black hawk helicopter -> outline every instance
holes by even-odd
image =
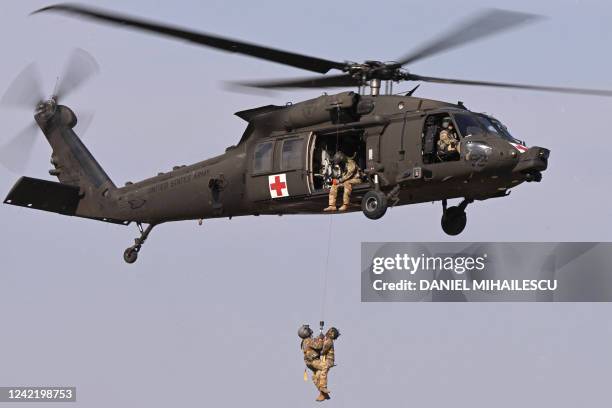
[[[415,89],[403,95],[392,95],[392,83],[414,81],[524,89],[604,96],[612,96],[612,91],[451,79],[418,75],[403,69],[408,64],[537,19],[535,15],[499,10],[488,10],[394,62],[366,61],[362,63],[333,61],[280,50],[83,6],[62,4],[45,7],[34,13],[57,12],[154,33],[226,51],[242,54],[323,74],[334,69],[342,73],[301,78],[243,83],[237,85],[264,89],[353,87],[357,90],[328,95],[286,106],[269,105],[237,112],[248,124],[238,143],[221,155],[137,182],[117,187],[74,132],[77,119],[71,108],[59,104],[59,99],[86,81],[96,69],[89,56],[81,51],[74,54],[56,91],[49,99],[42,98],[31,66],[21,74],[5,94],[2,103],[35,108],[34,119],[53,149],[50,174],[57,177],[59,182],[21,176],[3,203],[126,225],[135,222],[141,234],[124,253],[125,262],[134,263],[153,226],[172,221],[267,214],[320,214],[326,205],[334,169],[329,160],[338,150],[352,157],[363,171],[363,181],[354,187],[349,212],[361,210],[370,220],[384,216],[388,207],[433,201],[442,201],[442,228],[449,236],[461,233],[467,222],[465,208],[474,201],[507,196],[510,189],[524,182],[539,182],[548,162],[549,150],[541,147],[526,147],[525,142],[515,139],[499,120],[488,115],[470,111],[463,105],[411,96]],[[442,150],[439,139],[443,127],[454,140],[454,150]],[[25,136],[19,134],[0,154],[21,143]],[[463,198],[458,206],[447,207],[447,199]]]

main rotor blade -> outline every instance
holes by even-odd
[[[359,81],[347,74],[342,74],[338,75],[333,75],[317,77],[307,77],[279,80],[260,81],[250,82],[237,82],[232,84],[240,86],[247,87],[267,89],[296,88],[327,88],[336,87],[359,86]]]
[[[405,65],[463,45],[507,30],[529,22],[532,22],[541,17],[536,15],[518,12],[493,9],[490,9],[465,21],[456,28],[449,31],[418,49],[404,56],[397,61],[398,66]]]
[[[9,170],[16,173],[20,173],[25,170],[29,161],[35,142],[37,138],[39,128],[35,122],[30,125],[21,131],[14,137],[6,143],[0,147],[0,163]]]
[[[4,106],[16,108],[25,108],[33,111],[38,103],[43,100],[44,97],[40,72],[36,63],[31,63],[15,78],[0,100],[0,104]]]
[[[76,47],[72,52],[67,62],[62,75],[59,79],[59,83],[55,92],[55,96],[59,100],[77,89],[99,72],[99,66],[93,56],[84,50]]]
[[[170,25],[155,22],[122,14],[84,6],[67,4],[59,4],[42,8],[32,13],[33,14],[48,11],[57,11],[93,19],[108,23],[126,26],[210,47],[222,50],[241,54],[321,73],[325,73],[332,69],[342,70],[346,64],[271,48],[200,32],[193,31]]]
[[[455,79],[432,77],[422,76],[414,74],[407,74],[405,79],[410,80],[436,83],[453,84],[462,85],[483,86],[507,88],[514,89],[521,89],[552,92],[588,95],[611,97],[612,95],[612,90],[605,90],[563,87],[542,86],[522,84],[496,82],[478,81]]]

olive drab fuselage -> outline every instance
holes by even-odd
[[[506,195],[511,188],[534,177],[547,168],[548,150],[533,147],[522,153],[505,140],[486,133],[461,138],[460,160],[423,163],[423,135],[426,117],[439,113],[469,112],[463,106],[408,96],[362,96],[348,92],[330,96],[326,96],[284,107],[271,106],[236,113],[250,123],[237,146],[229,147],[224,154],[213,158],[116,189],[105,196],[104,214],[96,214],[111,219],[155,223],[180,220],[266,214],[294,214],[321,213],[326,204],[328,190],[314,190],[312,184],[312,143],[317,134],[339,134],[338,138],[361,137],[365,146],[366,163],[365,170],[379,175],[380,190],[390,192],[395,188],[397,199],[394,206],[456,198],[479,200]],[[285,170],[281,164],[282,146],[285,140],[299,140],[302,151],[297,153],[301,164]],[[267,168],[255,169],[256,147],[266,143],[270,158]],[[282,174],[285,195],[273,199],[274,177]],[[488,150],[471,156],[469,146],[482,144]],[[371,187],[363,183],[362,194]],[[360,195],[355,193],[353,199],[358,200]]]
[[[313,139],[320,135],[334,135],[342,145],[343,138],[360,137],[365,148],[365,171],[375,175],[381,191],[395,194],[394,206],[456,198],[480,200],[507,195],[508,190],[525,181],[531,181],[546,169],[548,153],[545,149],[533,147],[523,153],[505,140],[491,134],[465,135],[461,138],[461,156],[458,160],[424,163],[424,131],[427,116],[438,114],[470,113],[461,105],[407,96],[365,96],[347,92],[335,95],[325,96],[285,107],[269,106],[236,113],[249,123],[238,145],[228,148],[224,154],[135,183],[99,192],[97,212],[82,215],[100,219],[133,221],[156,224],[167,221],[266,214],[296,214],[321,213],[326,203],[328,189],[313,189],[312,177],[316,170],[312,168]],[[283,145],[288,140],[298,140],[301,151],[295,153],[299,159],[289,168],[283,168],[281,161]],[[255,168],[261,158],[256,150],[263,145],[267,149],[268,163],[262,168]],[[353,200],[358,200],[372,185],[365,182],[355,189]],[[474,152],[469,146],[485,146],[487,151]],[[283,195],[273,198],[280,185]]]
[[[494,118],[471,112],[462,105],[405,96],[366,96],[346,92],[322,97],[283,107],[271,105],[236,113],[249,123],[237,145],[227,148],[224,154],[187,166],[176,166],[172,171],[118,188],[73,130],[78,119],[69,107],[56,104],[54,99],[40,105],[35,119],[52,148],[50,172],[59,182],[21,176],[3,202],[7,204],[126,225],[136,221],[140,235],[124,253],[124,261],[133,263],[151,231],[156,225],[171,221],[269,214],[323,214],[330,196],[330,177],[343,170],[330,165],[329,159],[339,150],[353,159],[363,171],[363,181],[346,186],[341,209],[350,212],[360,209],[370,219],[381,219],[388,207],[442,200],[442,229],[449,235],[461,234],[466,224],[465,206],[474,201],[506,196],[509,190],[525,181],[540,181],[547,164],[549,150],[537,147],[527,148],[524,143],[512,137],[504,126]],[[440,119],[453,120],[457,135],[456,150],[436,151],[440,133],[437,125]],[[464,198],[458,206],[447,207],[447,199]]]

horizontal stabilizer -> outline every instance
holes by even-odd
[[[82,215],[76,213],[80,198],[79,195],[79,187],[61,183],[27,177],[21,177],[15,184],[5,199],[3,203],[19,206],[62,214],[62,215],[77,216],[115,224],[130,225],[130,220],[121,220],[102,216],[98,217]]]
[[[3,203],[68,215],[74,215],[78,206],[79,198],[79,187],[55,182],[27,177],[21,177],[13,187],[5,199]]]

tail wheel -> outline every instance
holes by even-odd
[[[363,198],[361,203],[361,207],[364,214],[367,218],[372,219],[378,219],[382,217],[386,213],[387,209],[387,198],[385,194],[379,191],[375,190],[371,190],[366,193]]]
[[[129,247],[131,248],[127,248],[124,252],[124,260],[129,264],[135,263],[138,257],[138,251],[133,247]]]

